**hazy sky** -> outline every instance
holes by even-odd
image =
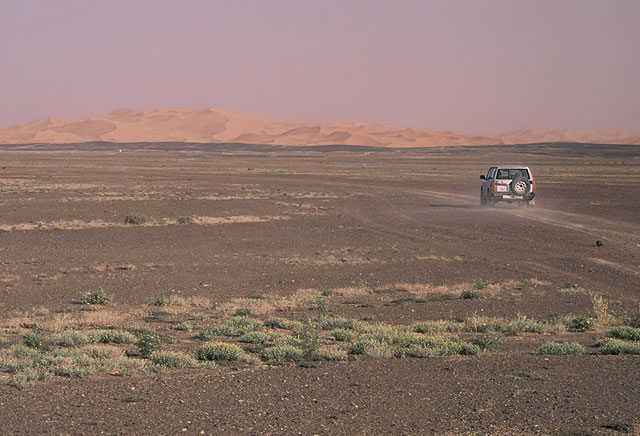
[[[501,1],[355,0],[188,0],[182,1],[0,0],[0,128],[46,116],[83,117],[102,114],[118,108],[147,109],[172,106],[196,109],[214,107],[275,118],[318,121],[359,121],[482,134],[498,134],[522,127],[613,128],[640,134],[640,0],[505,0]]]

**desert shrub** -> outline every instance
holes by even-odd
[[[397,333],[406,329],[405,327],[391,325],[384,323],[376,323],[372,324],[365,322],[358,321],[353,323],[353,330],[377,341],[391,343],[392,339]]]
[[[270,339],[274,346],[289,345],[297,347],[300,347],[301,344],[299,339],[290,334],[282,334],[278,333],[271,336]]]
[[[144,357],[149,357],[152,353],[158,349],[161,343],[160,337],[156,333],[146,330],[138,332],[137,339],[135,344],[140,354]]]
[[[239,308],[234,312],[234,316],[253,316],[253,314],[251,310],[247,308]]]
[[[93,329],[86,332],[90,342],[95,343],[104,343],[127,344],[134,343],[136,339],[135,335],[125,330],[121,329]]]
[[[24,337],[24,344],[29,347],[34,349],[38,349],[42,348],[44,344],[43,341],[43,336],[41,330],[37,328],[33,328],[31,332]]]
[[[624,324],[628,326],[636,328],[640,328],[640,309],[633,311],[628,315],[624,321]]]
[[[613,338],[606,338],[599,341],[596,345],[600,347],[600,352],[603,354],[616,355],[627,354],[631,354],[636,355],[640,354],[640,342],[636,341],[627,341],[619,339]]]
[[[142,359],[122,357],[110,360],[110,371],[117,375],[126,376],[137,374],[150,374],[156,372],[158,368],[149,365],[148,362]]]
[[[314,310],[317,312],[318,316],[323,317],[327,316],[329,312],[329,306],[327,298],[322,296],[316,296],[314,300],[315,304]]]
[[[258,329],[264,325],[260,320],[247,316],[234,316],[228,324],[239,332],[249,332]]]
[[[634,424],[625,422],[609,422],[600,425],[599,427],[613,430],[621,433],[630,434],[633,432],[635,427]]]
[[[475,279],[473,282],[473,288],[477,290],[479,290],[486,289],[489,285],[490,283],[491,282],[480,279]]]
[[[479,346],[477,345],[462,341],[459,345],[457,351],[458,354],[463,355],[477,355],[481,350]]]
[[[500,332],[503,328],[504,320],[498,318],[494,318],[482,316],[474,315],[475,316],[468,317],[465,321],[465,330],[476,333],[496,332]]]
[[[182,216],[177,219],[178,224],[192,224],[194,221],[192,217],[190,216]]]
[[[303,360],[305,353],[302,349],[289,345],[282,345],[280,346],[274,346],[267,348],[262,352],[261,356],[263,360],[267,361],[282,362]]]
[[[191,332],[194,328],[191,322],[189,321],[184,321],[177,324],[172,327],[174,330],[181,331]]]
[[[87,346],[82,348],[78,351],[86,355],[91,358],[96,359],[106,359],[110,357],[115,353],[120,352],[117,348],[110,346],[98,346],[92,345],[94,346]]]
[[[196,358],[200,360],[220,362],[227,362],[246,361],[247,356],[243,349],[237,345],[223,342],[210,342],[203,345],[196,350]]]
[[[299,341],[300,347],[308,358],[315,350],[319,348],[320,344],[319,330],[318,326],[310,320],[301,327],[297,329],[293,332],[294,337]]]
[[[230,321],[223,325],[210,328],[201,333],[200,339],[206,339],[206,336],[241,336],[247,333],[253,332],[263,326],[262,322],[254,318],[246,316],[234,316]]]
[[[80,347],[85,345],[91,342],[87,334],[77,330],[70,329],[64,330],[54,333],[51,337],[52,344],[65,347]]]
[[[197,361],[191,356],[181,352],[163,351],[154,351],[150,356],[151,361],[155,364],[162,366],[176,368],[186,368],[193,367],[197,366]]]
[[[590,298],[592,305],[593,311],[599,323],[603,324],[607,323],[610,317],[608,310],[608,303],[604,299],[602,295],[595,293],[591,293]]]
[[[337,347],[326,346],[322,346],[316,350],[313,354],[313,358],[318,360],[335,361],[343,361],[348,360],[348,354],[346,350],[341,349]]]
[[[336,341],[343,342],[349,342],[353,339],[354,335],[352,331],[345,329],[337,329],[333,331],[332,330],[332,335]]]
[[[299,328],[303,325],[300,321],[281,318],[276,317],[272,317],[264,321],[264,326],[271,328],[276,328],[288,330],[294,330]]]
[[[48,308],[44,307],[41,307],[37,308],[33,308],[32,310],[32,314],[35,316],[46,316],[50,314],[50,312]]]
[[[12,344],[12,341],[7,338],[0,336],[0,347],[8,346]]]
[[[144,223],[148,221],[148,216],[143,213],[137,212],[131,212],[126,215],[124,219],[125,224],[136,225],[144,224]]]
[[[589,330],[593,327],[593,318],[589,315],[579,315],[579,316],[572,318],[568,320],[568,328],[573,331],[581,332]]]
[[[478,299],[480,296],[481,295],[477,292],[473,290],[463,290],[460,295],[460,298],[463,299]]]
[[[394,356],[395,348],[387,342],[382,342],[370,337],[365,337],[358,340],[349,346],[348,351],[349,354],[360,355],[367,357],[376,359],[379,358],[389,358]]]
[[[564,330],[563,326],[559,324],[553,324],[529,318],[525,315],[517,314],[516,319],[509,322],[502,328],[505,334],[515,336],[521,333],[556,333]]]
[[[108,294],[101,288],[96,291],[90,291],[82,294],[79,301],[83,304],[92,305],[101,305],[105,306],[109,304],[113,301],[114,296]]]
[[[636,341],[640,341],[640,328],[635,328],[628,326],[620,326],[611,329],[607,331],[605,335],[608,337]]]
[[[340,317],[325,317],[317,320],[317,324],[320,329],[325,330],[331,330],[340,328],[343,329],[352,329],[354,325],[354,319],[348,319]]]
[[[239,342],[245,343],[258,344],[262,344],[267,341],[268,335],[262,332],[258,332],[252,331],[254,332],[249,332],[242,335],[238,338]]]
[[[535,354],[546,355],[576,355],[584,353],[584,349],[582,345],[578,343],[572,342],[549,342],[540,346]]]
[[[462,330],[462,324],[454,322],[446,321],[424,321],[420,322],[417,322],[409,326],[409,330],[418,333],[428,333],[453,332],[457,332]]]
[[[152,306],[166,307],[167,306],[182,306],[186,304],[186,300],[184,298],[177,296],[163,294],[153,299],[149,304]]]
[[[210,341],[218,336],[219,336],[217,329],[218,328],[216,328],[209,327],[199,331],[198,334],[196,334],[195,338],[205,341]]]
[[[20,389],[33,385],[37,381],[44,380],[47,375],[47,371],[43,368],[26,368],[25,370],[15,374],[10,378],[10,384]]]
[[[485,351],[488,349],[501,343],[503,337],[499,333],[492,332],[486,333],[475,335],[471,338],[470,342],[480,348],[480,350]]]

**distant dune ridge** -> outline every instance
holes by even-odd
[[[451,132],[426,130],[357,123],[312,123],[272,120],[255,116],[239,114],[217,109],[194,110],[178,109],[160,109],[145,111],[119,109],[105,115],[79,120],[48,118],[0,130],[0,144],[47,143],[76,143],[94,141],[105,141],[121,143],[142,142],[252,143],[263,144],[309,146],[314,145],[358,145],[396,148],[465,145],[489,145],[540,142],[580,142],[640,144],[640,136],[633,137],[614,131],[584,131],[549,129],[523,129],[498,137],[464,135]]]

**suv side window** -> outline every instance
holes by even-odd
[[[486,179],[490,179],[493,178],[493,175],[495,171],[496,167],[490,167],[487,173],[486,178]]]

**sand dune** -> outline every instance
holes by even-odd
[[[640,136],[633,136],[627,133],[617,131],[608,129],[598,130],[548,129],[521,129],[506,134],[500,137],[509,141],[520,142],[570,142],[593,143],[628,144],[640,144]]]
[[[640,143],[640,137],[633,138],[614,131],[587,132],[566,130],[540,129],[519,130],[499,137],[472,136],[449,132],[353,123],[309,123],[272,120],[251,115],[238,114],[216,109],[208,109],[199,111],[182,109],[160,109],[145,111],[119,109],[106,115],[80,120],[48,118],[0,130],[0,144],[45,143],[74,143],[92,141],[127,142],[152,142],[253,143],[283,145],[358,145],[382,147],[428,147],[432,146],[509,144],[533,142],[585,142]]]

